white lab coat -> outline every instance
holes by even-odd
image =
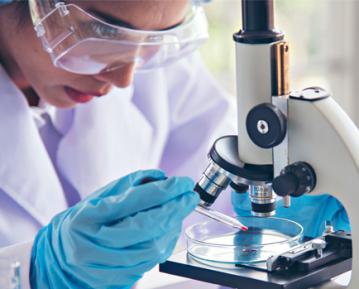
[[[229,119],[233,116],[228,103],[226,93],[219,87],[200,62],[198,55],[194,54],[166,68],[155,70],[149,73],[138,73],[135,77],[133,86],[125,89],[113,89],[108,95],[72,109],[57,109],[49,106],[44,114],[35,114],[28,106],[22,93],[15,86],[0,65],[0,247],[0,258],[22,261],[23,288],[29,288],[28,277],[31,242],[22,242],[33,239],[40,227],[46,225],[54,215],[64,210],[70,205],[111,181],[135,170],[151,168],[160,168],[165,170],[168,175],[189,175],[197,179],[207,164],[206,155],[215,137],[215,134],[234,133],[233,124],[225,123],[224,119]],[[222,210],[229,210],[230,206],[229,198],[224,198],[217,205]]]

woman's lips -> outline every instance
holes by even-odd
[[[79,91],[73,88],[65,86],[65,91],[71,100],[78,103],[85,103],[90,101],[95,97],[97,96],[98,97],[102,96],[103,94],[95,92],[85,92]]]

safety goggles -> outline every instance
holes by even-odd
[[[93,75],[116,69],[133,63],[137,69],[145,70],[166,65],[188,54],[193,51],[208,38],[208,26],[206,17],[202,8],[196,4],[192,6],[191,12],[181,24],[171,29],[156,31],[138,30],[110,24],[96,17],[74,4],[68,4],[54,0],[29,0],[32,18],[37,35],[41,40],[43,47],[49,54],[55,66],[73,73]]]

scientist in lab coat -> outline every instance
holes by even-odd
[[[170,255],[177,240],[183,219],[192,211],[198,202],[198,195],[192,191],[193,181],[181,174],[198,178],[206,163],[206,154],[229,108],[226,96],[203,66],[197,54],[193,52],[206,38],[206,23],[201,7],[191,7],[187,0],[169,1],[82,1],[30,0],[26,2],[2,3],[0,10],[0,258],[22,262],[22,288],[130,288],[147,271]]]

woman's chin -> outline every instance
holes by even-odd
[[[77,104],[77,103],[69,99],[46,99],[45,101],[49,104],[57,108],[66,109],[72,108],[76,106]]]

